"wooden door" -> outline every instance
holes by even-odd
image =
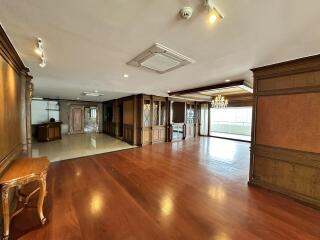
[[[69,120],[70,128],[70,133],[73,134],[83,133],[84,131],[84,107],[82,106],[71,106],[70,109],[70,122]]]

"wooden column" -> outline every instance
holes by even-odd
[[[20,99],[21,103],[20,104],[21,108],[20,112],[21,112],[20,128],[21,130],[21,142],[23,151],[27,151],[27,125],[26,110],[27,106],[26,102],[27,100],[26,87],[27,75],[27,71],[23,70],[19,73],[21,73],[20,80],[21,78],[21,92]]]
[[[32,121],[31,116],[31,104],[32,100],[33,90],[32,76],[27,75],[26,84],[26,89],[25,87],[26,95],[25,93],[26,101],[25,99],[26,107],[26,129],[27,145],[27,149],[29,153],[31,151],[32,139],[32,132],[31,125]]]
[[[263,187],[271,190],[276,191],[314,206],[320,207],[320,124],[320,55],[314,56],[259,68],[252,70],[254,74],[254,108],[253,115],[251,157],[250,178],[249,183]]]

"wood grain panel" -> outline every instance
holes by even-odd
[[[125,124],[129,124],[129,125],[134,123],[134,105],[132,100],[125,100],[127,101],[123,101],[123,123]]]
[[[152,139],[154,143],[161,142],[165,142],[165,131],[166,127],[164,126],[154,126],[152,129],[153,139]]]
[[[134,132],[133,134],[134,127],[133,125],[125,124],[123,126],[123,140],[129,143],[129,144],[133,144],[134,140]]]
[[[313,154],[305,152],[301,152],[292,150],[281,149],[270,147],[256,145],[253,150],[255,158],[254,177],[254,181],[260,185],[264,185],[271,190],[276,189],[282,193],[299,200],[307,201],[309,203],[320,207],[320,154]]]
[[[316,71],[314,72],[310,72],[293,75],[277,77],[260,81],[259,80],[258,88],[258,92],[275,93],[283,93],[283,90],[286,90],[286,93],[291,92],[297,92],[316,91],[316,90],[320,91],[320,71]]]
[[[252,143],[251,160],[250,183],[275,191],[279,192],[313,206],[320,207],[320,134],[320,55],[309,57],[254,69],[254,91],[255,99],[252,129],[253,137]]]
[[[7,159],[8,155],[11,155],[13,150],[19,150],[22,143],[21,136],[21,108],[22,110],[20,97],[21,95],[21,86],[20,77],[10,65],[0,56],[0,159],[1,163],[4,159]]]
[[[70,109],[70,130],[71,134],[76,134],[85,132],[84,131],[84,106],[71,106]]]
[[[287,95],[279,96],[266,96],[258,98],[256,126],[256,143],[259,144],[283,148],[292,149],[310,152],[320,153],[320,93],[308,93],[306,94]]]
[[[148,128],[144,127],[143,130],[143,142],[144,146],[146,144],[150,144],[152,141],[151,135],[152,131],[150,127]]]

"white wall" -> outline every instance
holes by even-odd
[[[59,111],[59,106],[57,101],[36,100],[35,100],[32,101],[31,110],[32,120],[32,124],[37,124],[47,122],[49,122],[50,118],[55,118],[56,122],[60,120]]]

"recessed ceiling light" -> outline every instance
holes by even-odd
[[[232,81],[228,79],[226,80],[225,81],[225,82],[229,82]]]
[[[75,99],[80,100],[80,98],[78,97]]]
[[[172,91],[168,90],[167,93],[170,93]]]
[[[124,74],[123,76],[124,78],[128,78],[130,76],[128,74]]]

